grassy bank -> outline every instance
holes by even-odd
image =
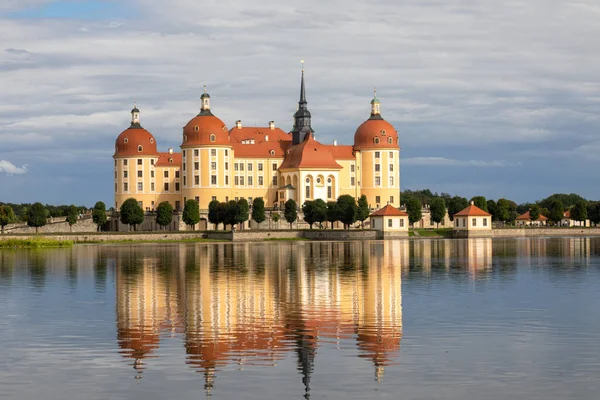
[[[450,228],[446,228],[444,229],[414,229],[413,235],[421,237],[444,238],[453,238],[453,230]]]
[[[28,248],[59,248],[70,247],[73,245],[73,241],[65,240],[57,240],[45,238],[32,238],[28,239],[11,239],[0,241],[0,249]]]

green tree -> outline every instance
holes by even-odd
[[[124,224],[134,227],[134,231],[137,230],[137,226],[143,222],[144,218],[144,214],[143,210],[135,198],[129,198],[121,205],[120,214],[120,221]]]
[[[107,222],[106,206],[105,205],[102,201],[98,201],[94,206],[92,213],[92,218],[93,222],[97,225],[97,231],[100,231],[102,226]]]
[[[261,197],[256,197],[258,198],[254,198],[252,206],[252,220],[253,220],[258,224],[259,224],[266,220],[264,201]]]
[[[362,195],[359,199],[358,201],[357,220],[361,222],[361,226],[364,230],[364,222],[369,216],[370,212],[368,202],[366,195]]]
[[[415,223],[422,219],[422,206],[419,200],[415,198],[410,198],[406,201],[405,208],[406,206],[406,211],[409,217],[409,222],[412,227]]]
[[[167,226],[172,223],[173,215],[173,208],[171,204],[167,201],[162,201],[158,206],[156,210],[156,223],[164,229]]]
[[[44,227],[47,223],[47,219],[46,210],[44,206],[40,203],[36,201],[29,209],[27,216],[27,222],[28,226],[36,228],[36,233],[40,232],[39,231],[39,227]]]
[[[350,228],[350,224],[351,225],[357,221],[357,217],[358,207],[356,202],[353,196],[349,195],[342,195],[338,197],[337,202],[338,219],[344,224],[344,228],[346,229]]]
[[[248,201],[244,198],[240,198],[238,202],[237,203],[238,209],[236,222],[241,225],[242,224],[249,219],[249,206]]]
[[[218,228],[218,224],[220,223],[218,211],[219,201],[215,199],[210,202],[208,206],[208,221],[213,224],[215,225],[215,230],[219,229]]]
[[[182,215],[182,219],[187,226],[192,226],[192,230],[195,230],[195,226],[200,220],[199,203],[194,199],[190,199],[185,202],[183,211]]]
[[[327,220],[327,204],[321,199],[317,199],[314,201],[315,213],[315,222],[322,226],[322,223]]]
[[[290,225],[290,230],[292,227],[292,223],[296,221],[297,219],[297,206],[296,202],[292,199],[288,199],[290,200],[287,200],[284,206],[284,217],[286,220]]]
[[[487,201],[485,197],[483,196],[476,196],[472,198],[471,201],[474,202],[474,205],[483,210],[487,212],[488,212]]]
[[[338,221],[339,220],[337,207],[337,203],[334,201],[330,201],[326,203],[326,220],[331,223],[331,229],[334,229],[334,223]]]
[[[540,208],[538,204],[533,204],[529,210],[530,214],[530,220],[533,221],[537,221],[540,217]]]
[[[539,202],[540,207],[551,209],[551,206],[554,200],[558,200],[563,203],[563,207],[568,208],[573,207],[576,203],[587,200],[582,197],[573,193],[571,194],[554,194],[544,199]]]
[[[308,200],[303,204],[302,208],[303,216],[304,221],[309,224],[310,228],[311,229],[312,229],[313,225],[316,221],[315,220],[315,206],[313,201]]]
[[[230,225],[233,231],[235,224],[237,224],[239,219],[240,209],[238,202],[234,200],[230,200],[226,205],[226,210],[224,223],[226,225]]]
[[[226,230],[226,228],[227,212],[228,204],[224,202],[219,202],[216,209],[217,211],[217,227],[219,223],[223,223],[223,230]]]
[[[69,225],[71,233],[72,231],[72,226],[77,223],[78,215],[78,210],[76,206],[72,205],[68,207],[67,212],[66,220]]]
[[[466,198],[458,196],[453,196],[447,203],[449,217],[452,222],[454,218],[453,216],[457,213],[468,207],[468,202]]]
[[[13,210],[11,206],[5,205],[0,205],[0,224],[2,233],[3,235],[4,231],[6,225],[14,223],[16,221],[16,217]]]
[[[549,220],[553,223],[558,224],[561,222],[564,217],[564,206],[561,200],[557,199],[553,199],[550,203],[550,208],[549,206],[550,211],[548,216]]]
[[[593,223],[596,227],[600,222],[600,202],[590,202],[588,205],[588,217],[591,223]]]
[[[496,207],[496,219],[497,221],[506,222],[510,220],[510,205],[509,201],[503,198],[502,198],[498,200]]]
[[[497,220],[497,204],[494,200],[490,199],[491,200],[487,200],[487,205],[488,211],[492,216],[492,220],[495,221]]]
[[[271,219],[274,223],[278,225],[278,221],[280,220],[280,214],[276,212],[275,212],[271,214]]]
[[[443,221],[446,214],[446,206],[444,201],[441,197],[433,198],[430,204],[430,213],[432,221],[436,223],[439,229],[439,223]]]
[[[584,222],[584,226],[585,226],[585,222],[588,218],[587,211],[587,202],[585,201],[580,201],[575,204],[571,210],[571,211],[570,215],[572,219],[580,222]]]

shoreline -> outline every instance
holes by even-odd
[[[600,237],[600,228],[518,228],[510,229],[506,228],[483,232],[472,232],[466,237],[458,237],[451,231],[424,230],[428,233],[424,235],[422,230],[396,232],[383,232],[371,230],[269,230],[220,231],[149,232],[100,232],[78,233],[0,234],[0,242],[13,241],[20,241],[24,243],[28,241],[42,240],[64,242],[71,242],[75,244],[128,243],[134,244],[151,243],[189,243],[242,242],[269,241],[341,241],[364,240],[395,240],[399,239],[410,240],[441,239],[498,238],[527,238],[534,237],[538,238],[555,237]],[[0,249],[13,247],[0,245]]]

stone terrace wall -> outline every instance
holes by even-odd
[[[485,237],[497,238],[508,237],[561,237],[578,236],[582,237],[587,236],[600,236],[600,228],[518,228],[510,229],[494,229],[490,231],[472,231],[465,235],[466,232],[455,232],[455,237],[466,237],[470,238]]]
[[[50,219],[50,222],[46,225],[39,228],[38,233],[67,233],[74,232],[72,233],[85,232],[96,232],[97,227],[93,222],[92,218],[78,219],[77,223],[70,227],[68,223],[65,221],[66,217]],[[36,234],[36,228],[27,226],[26,224],[21,224],[19,225],[13,225],[5,227],[5,234]]]

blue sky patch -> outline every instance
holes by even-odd
[[[74,0],[70,1],[58,1],[45,4],[35,7],[27,8],[12,12],[8,14],[8,18],[24,18],[41,19],[58,18],[79,19],[92,20],[103,19],[126,18],[128,14],[129,7],[122,2],[117,1],[97,0]]]

